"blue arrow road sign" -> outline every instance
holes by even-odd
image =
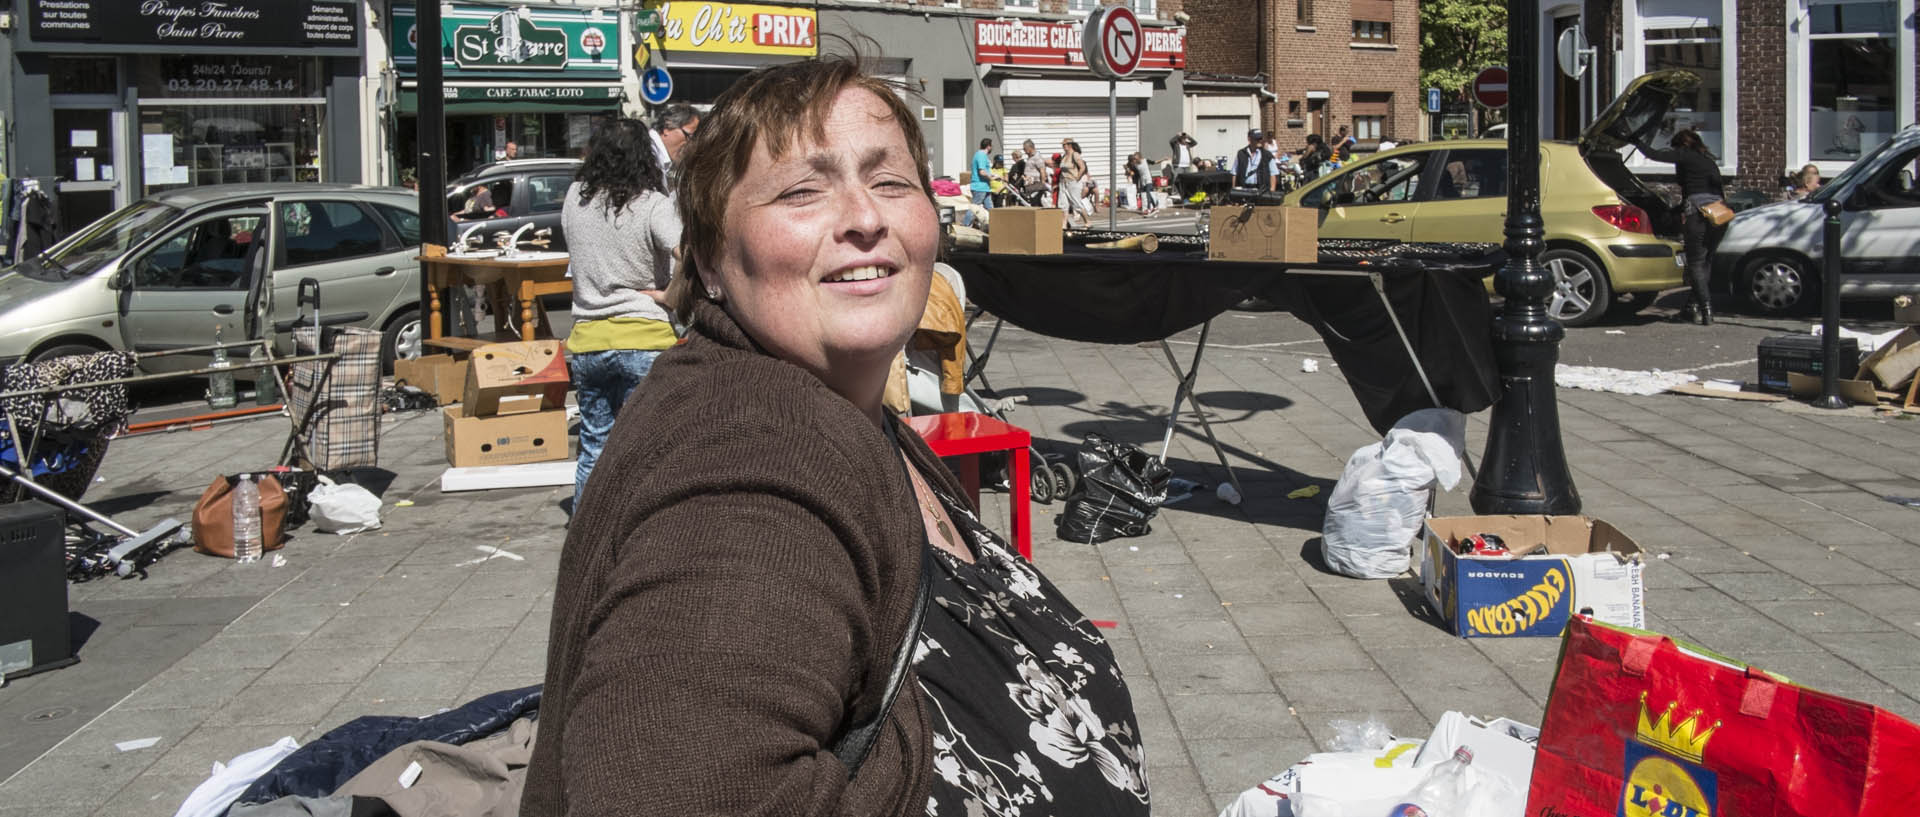
[[[1442,105],[1441,88],[1430,88],[1426,90],[1426,106],[1428,112],[1440,112]]]
[[[642,96],[645,102],[656,105],[665,103],[671,96],[673,91],[673,81],[670,74],[666,68],[657,66],[648,69],[642,74],[641,83]]]

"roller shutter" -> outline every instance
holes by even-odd
[[[1079,98],[1003,97],[1003,140],[995,149],[1018,147],[1025,139],[1032,139],[1043,157],[1059,152],[1062,139],[1071,138],[1081,146],[1088,169],[1103,187],[1107,183],[1109,126],[1108,101],[1104,98]],[[1140,99],[1119,99],[1118,103],[1117,144],[1121,160],[1139,148],[1139,119]],[[1118,168],[1121,182],[1125,181],[1124,168]],[[1149,160],[1157,160],[1160,156],[1150,155]]]

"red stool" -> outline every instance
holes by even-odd
[[[1019,554],[1031,562],[1029,487],[1029,451],[1031,437],[1028,431],[979,413],[963,412],[909,417],[906,423],[920,435],[934,453],[941,457],[959,457],[961,481],[975,507],[979,507],[980,479],[978,456],[986,452],[1012,451],[1012,472],[1009,476],[1012,538]]]

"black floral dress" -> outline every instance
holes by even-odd
[[[971,565],[935,547],[928,608],[915,657],[920,682],[930,700],[936,777],[927,809],[928,817],[1044,817],[1148,815],[1149,807],[1145,762],[1130,696],[1112,652],[1094,626],[1051,584],[961,504],[944,495],[940,498],[976,556]]]

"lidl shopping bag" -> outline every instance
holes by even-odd
[[[1569,624],[1534,763],[1526,814],[1591,817],[1871,817],[1912,814],[1920,804],[1920,727],[1876,707],[1796,685],[1758,669],[1681,644],[1658,634],[1609,626],[1578,615]]]

